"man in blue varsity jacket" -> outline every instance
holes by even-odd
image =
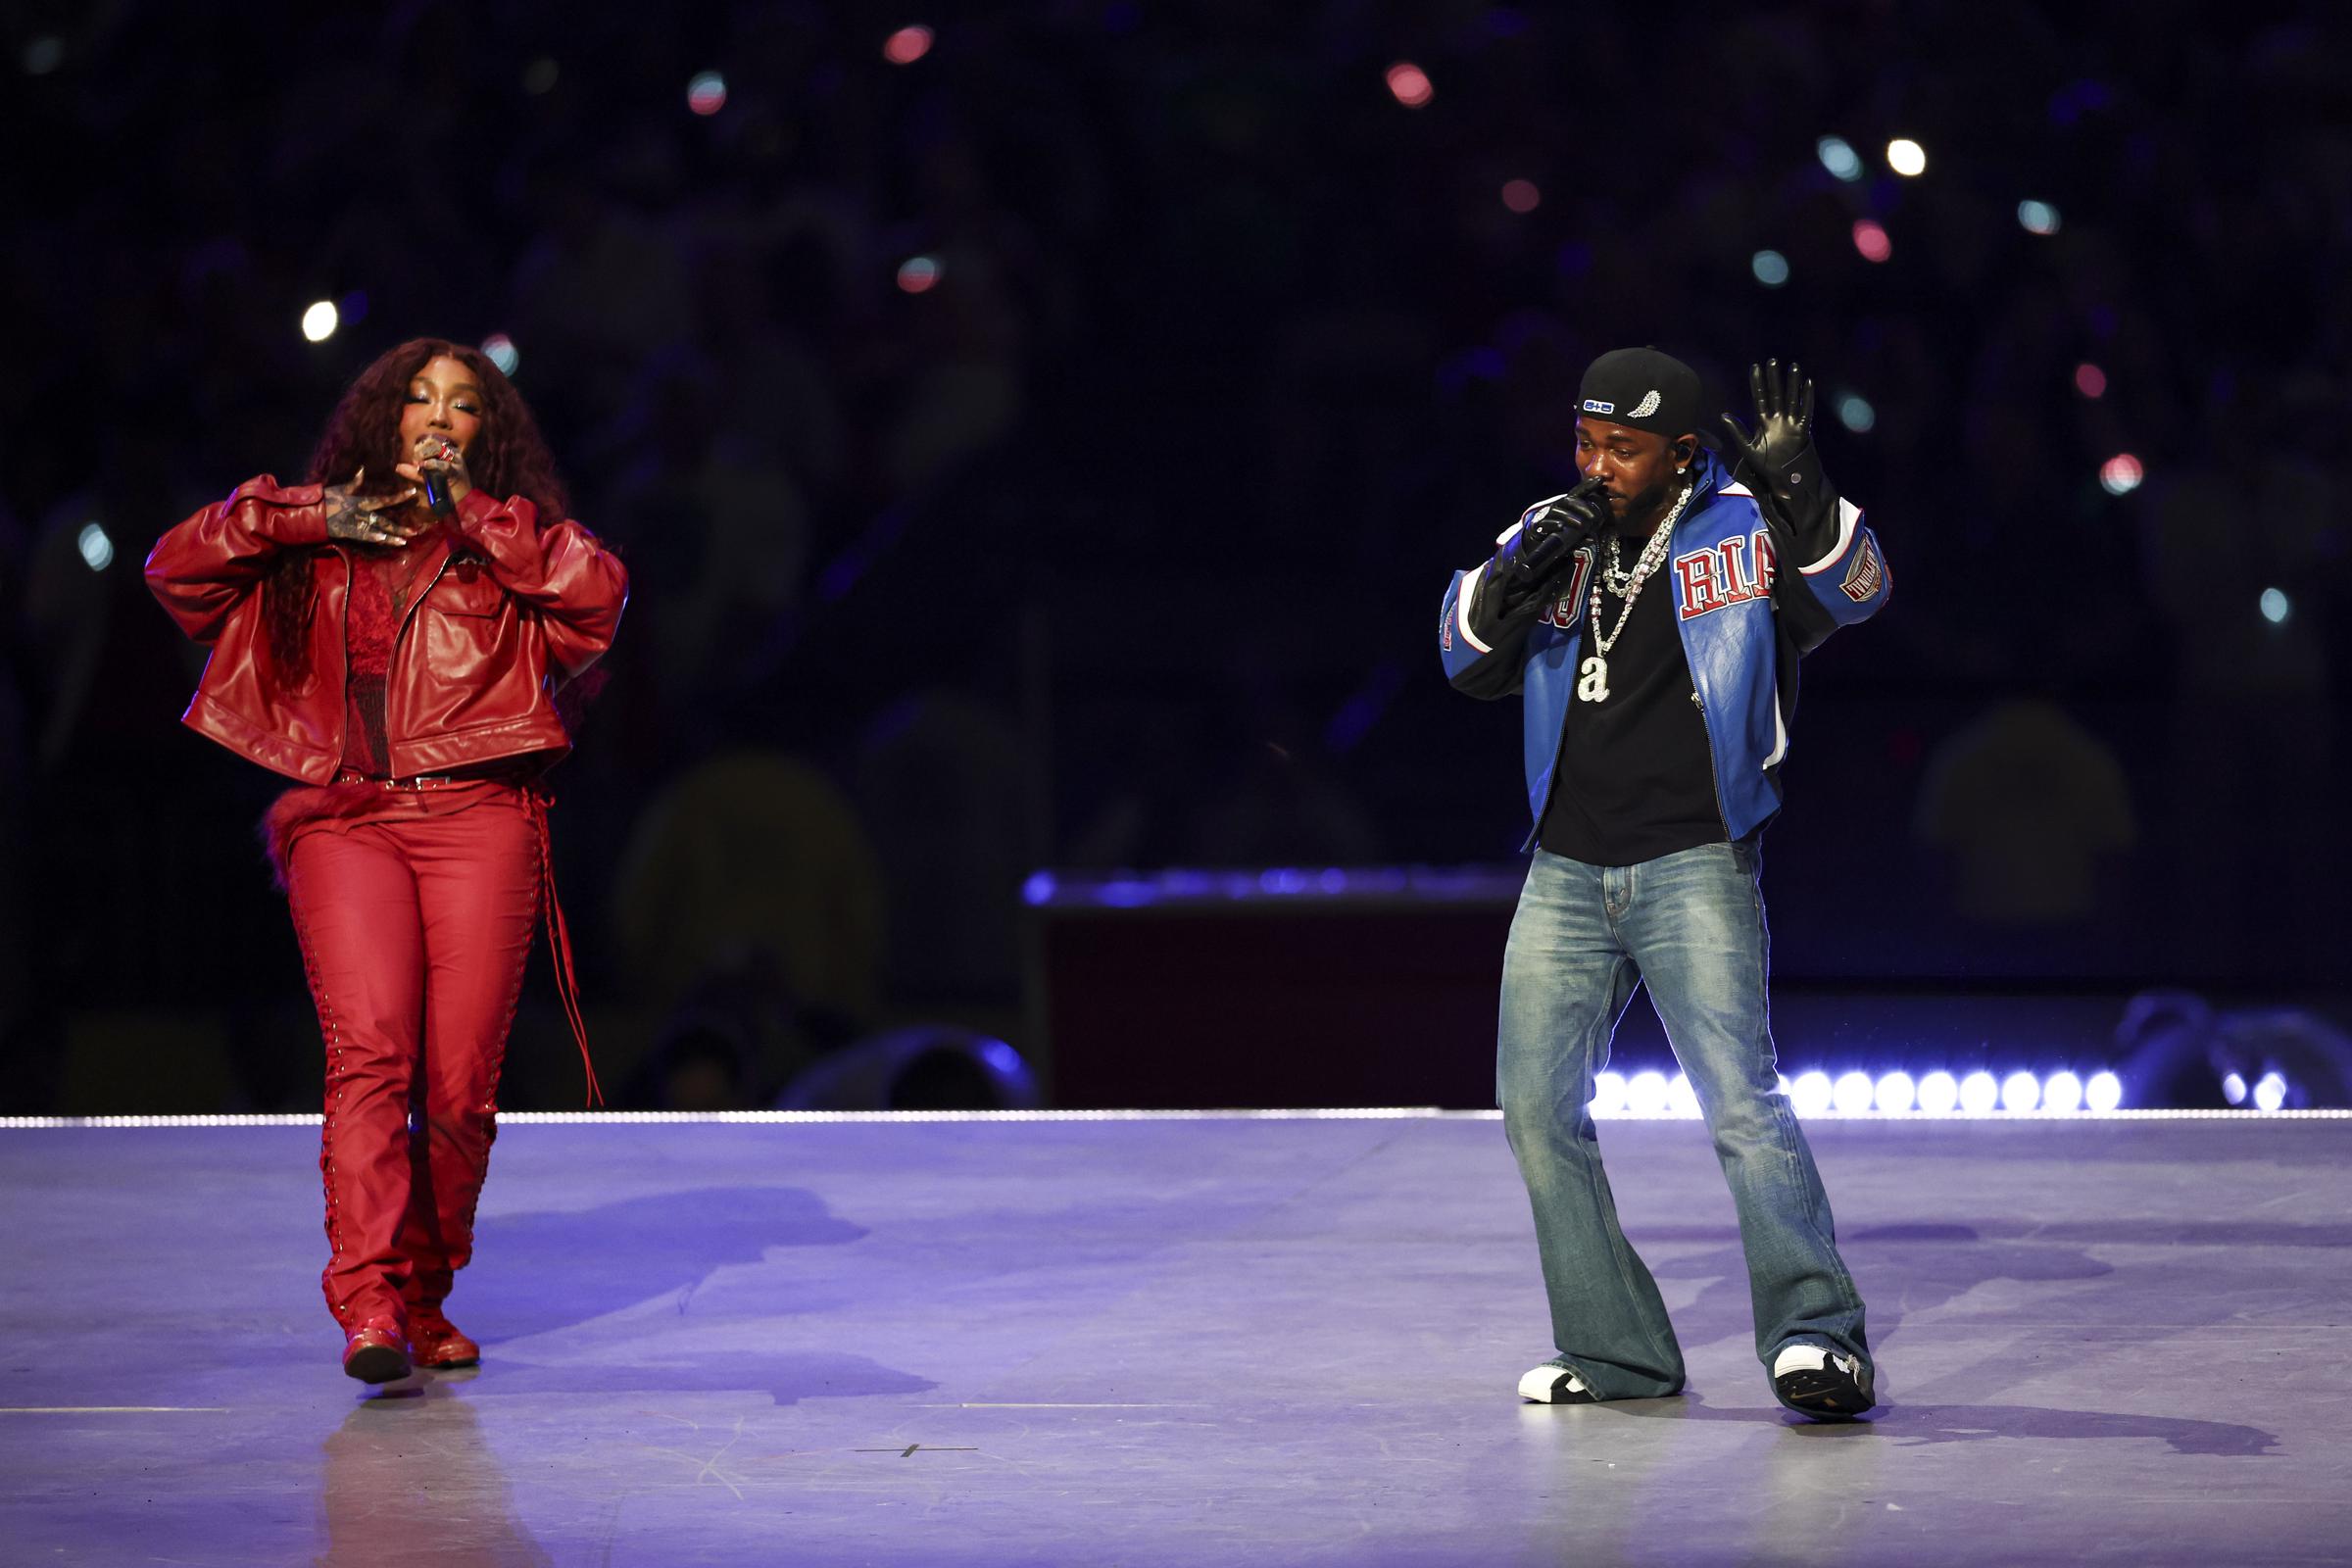
[[[1699,379],[1688,366],[1649,347],[1605,353],[1585,373],[1576,438],[1580,484],[1528,510],[1486,563],[1455,576],[1445,597],[1439,645],[1451,684],[1474,697],[1521,697],[1533,860],[1507,943],[1500,1003],[1497,1100],[1532,1203],[1558,1355],[1521,1379],[1522,1397],[1554,1404],[1673,1395],[1684,1387],[1684,1360],[1653,1279],[1621,1232],[1588,1106],[1621,1011],[1645,984],[1706,1118],[1739,1213],[1761,1359],[1781,1403],[1817,1419],[1849,1419],[1872,1406],[1874,1374],[1859,1293],[1836,1247],[1830,1206],[1806,1142],[1779,1083],[1767,1013],[1768,934],[1759,882],[1761,830],[1778,809],[1801,654],[1883,607],[1889,580],[1875,535],[1823,475],[1811,442],[1812,388],[1795,366],[1751,368],[1756,429],[1723,418],[1738,477],[1697,441]]]

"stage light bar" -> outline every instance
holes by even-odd
[[[504,1111],[499,1118],[502,1127],[810,1126],[875,1124],[1175,1121],[1267,1121],[1501,1120],[1500,1110],[1466,1110],[1420,1106],[1268,1109],[1152,1109],[874,1111],[738,1110],[706,1112],[620,1110],[575,1111]],[[322,1119],[317,1112],[274,1114],[174,1114],[80,1116],[0,1116],[0,1132],[47,1131],[319,1128]],[[2022,1116],[2007,1112],[1989,1112],[1989,1119],[2042,1122],[2086,1119],[2141,1121],[2352,1121],[2352,1109],[2332,1107],[2258,1110],[2136,1108],[2087,1109],[2067,1117],[2044,1111]],[[1846,1120],[1919,1123],[1936,1118],[1873,1111]],[[1655,1117],[1618,1119],[1674,1119],[1663,1113]]]

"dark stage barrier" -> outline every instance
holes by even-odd
[[[1297,1107],[1393,1105],[1491,1108],[1497,989],[1503,946],[1522,873],[1515,865],[1116,874],[1041,872],[1030,880],[1030,1042],[1058,1107]],[[2314,1013],[2273,1007],[2216,1008],[2192,997],[2111,983],[1960,989],[1944,978],[1908,983],[1782,972],[1774,983],[1773,1022],[1784,1074],[1897,1076],[1904,1090],[1931,1074],[2072,1077],[2079,1088],[2103,1071],[2120,1075],[2125,1107],[2254,1105],[2263,1074],[2280,1071],[2279,1102],[2291,1106],[2342,1102],[2341,1037]],[[1638,996],[1619,1027],[1611,1067],[1623,1075],[1676,1068],[1649,1004]]]

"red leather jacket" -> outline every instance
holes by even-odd
[[[583,673],[609,648],[626,601],[626,572],[616,557],[570,519],[541,525],[532,502],[519,497],[501,503],[477,488],[457,505],[453,522],[415,547],[426,592],[412,599],[397,638],[387,681],[386,727],[391,772],[398,777],[439,774],[513,756],[567,752],[571,741],[552,702],[555,687]],[[183,722],[264,766],[315,785],[332,780],[343,759],[346,721],[344,623],[351,566],[343,545],[330,544],[319,485],[283,486],[264,474],[165,533],[146,560],[147,584],[183,630],[213,650]],[[284,551],[315,548],[314,590],[306,670],[280,670],[271,655],[262,584]]]

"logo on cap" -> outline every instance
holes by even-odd
[[[1661,403],[1659,390],[1652,389],[1629,412],[1628,418],[1640,418],[1649,416],[1657,413]]]
[[[1583,412],[1612,416],[1615,412],[1615,403],[1587,398],[1583,402]]]

